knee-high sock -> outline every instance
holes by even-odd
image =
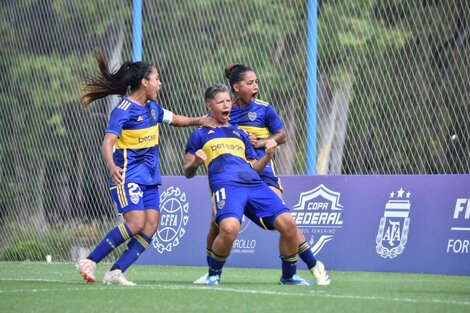
[[[317,261],[311,250],[311,247],[309,243],[305,241],[305,242],[299,245],[298,252],[299,257],[301,258],[303,262],[305,262],[308,268],[311,269],[316,265]]]
[[[210,257],[209,260],[209,276],[219,275],[219,277],[222,273],[222,269],[226,261],[228,256],[219,256],[212,252]]]
[[[296,273],[298,256],[299,255],[296,254],[289,256],[280,256],[280,257],[282,261],[282,277],[285,279],[292,278]]]
[[[143,233],[139,233],[132,238],[129,243],[127,249],[116,262],[112,267],[111,270],[119,269],[124,273],[138,258],[147,248],[151,242],[151,238],[150,238]]]
[[[111,230],[102,240],[89,255],[87,258],[97,263],[99,262],[109,254],[116,248],[124,242],[131,238],[133,236],[129,228],[126,224],[120,224]]]

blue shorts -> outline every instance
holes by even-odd
[[[258,185],[246,187],[229,185],[219,188],[213,192],[213,207],[215,211],[215,221],[218,225],[224,219],[230,217],[235,217],[241,222],[244,214],[251,220],[259,226],[270,231],[274,229],[274,219],[281,214],[290,211],[282,201],[265,183]]]
[[[160,199],[159,194],[158,185],[140,185],[133,182],[129,182],[119,186],[112,187],[111,192],[112,197],[115,202],[117,206],[117,210],[119,214],[123,214],[130,211],[137,210],[151,210],[149,209],[160,211]]]
[[[282,192],[283,188],[281,184],[281,180],[280,178],[276,176],[274,162],[270,160],[267,165],[259,174],[260,178],[269,186],[270,186],[274,187]]]

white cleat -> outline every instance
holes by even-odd
[[[207,285],[208,281],[208,274],[205,274],[205,275],[201,277],[194,281],[193,280],[193,284],[198,284]]]
[[[103,279],[103,284],[110,285],[112,284],[117,285],[129,286],[133,286],[137,285],[134,282],[127,280],[121,270],[117,269],[115,270],[106,272]]]
[[[95,262],[89,259],[83,259],[79,261],[78,261],[75,266],[77,270],[84,279],[90,284],[95,282],[95,278],[96,264]]]
[[[311,269],[310,270],[314,277],[315,277],[317,285],[321,285],[323,286],[330,285],[331,282],[329,277],[326,271],[325,267],[323,263],[319,261],[317,261],[316,265]]]

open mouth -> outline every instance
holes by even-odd
[[[223,116],[221,117],[228,118],[230,114],[230,110],[224,110],[221,115]]]

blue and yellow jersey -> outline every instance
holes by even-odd
[[[173,115],[170,111],[162,109],[156,102],[148,102],[144,108],[124,97],[112,111],[109,123],[105,132],[115,134],[118,138],[114,146],[115,150],[113,156],[115,164],[124,170],[123,177],[125,182],[133,182],[144,185],[161,185],[161,180],[159,165],[159,134],[158,123],[170,123]],[[110,186],[115,185],[110,179]]]
[[[254,134],[257,138],[264,139],[284,128],[283,124],[274,108],[269,103],[256,99],[255,100],[242,108],[232,107],[230,115],[230,123],[237,126],[245,131],[245,132]],[[265,155],[265,151],[262,147],[258,149],[255,149],[259,158]]]
[[[191,134],[185,149],[186,153],[195,154],[197,150],[202,149],[206,153],[207,157],[205,164],[208,170],[208,174],[210,189],[215,190],[225,185],[246,186],[262,183],[258,174],[247,161],[258,158],[248,138],[248,135],[242,130],[233,126],[228,127],[212,128],[203,127],[196,130]]]

